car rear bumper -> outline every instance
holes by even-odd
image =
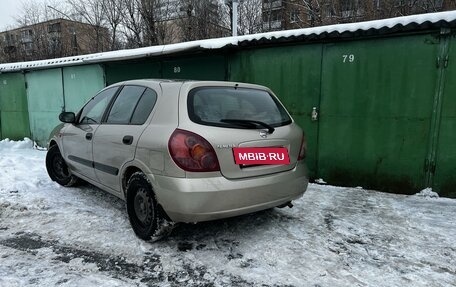
[[[176,178],[164,176],[150,176],[158,201],[171,219],[176,222],[195,222],[212,220],[240,215],[271,208],[301,197],[307,188],[308,182],[307,169],[304,163],[300,163],[292,170],[285,172],[249,178],[232,180],[224,178],[223,176],[206,178]]]

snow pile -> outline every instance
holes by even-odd
[[[321,178],[319,178],[315,180],[315,183],[320,184],[326,184],[328,183]]]
[[[31,149],[33,148],[35,144],[31,139],[27,138],[26,138],[22,141],[14,141],[7,138],[8,139],[5,139],[0,141],[0,151],[2,150],[11,149],[15,150],[16,149]]]
[[[439,194],[433,191],[432,192],[432,188],[427,188],[422,190],[414,195],[427,198],[439,198]]]
[[[12,197],[23,191],[30,191],[41,187],[50,181],[47,177],[43,178],[44,158],[45,153],[34,150],[34,142],[26,137],[23,141],[15,141],[7,139],[0,141],[0,192],[8,192]],[[12,202],[8,201],[0,201],[0,205],[7,214],[10,210],[13,214],[15,210],[24,211],[31,207],[21,202]],[[18,171],[25,168],[24,173]],[[39,205],[40,201],[35,203]]]

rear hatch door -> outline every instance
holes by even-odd
[[[180,104],[181,109],[179,123],[180,128],[189,130],[202,136],[212,145],[217,155],[222,175],[227,178],[234,179],[260,176],[287,171],[292,169],[296,166],[301,146],[302,136],[302,130],[293,121],[279,100],[273,95],[271,91],[263,87],[252,85],[223,86],[220,82],[219,86],[201,86],[188,90],[188,96],[180,97],[185,100],[185,105]],[[265,164],[261,163],[251,164],[242,164],[236,163],[234,150],[239,148],[238,152],[249,151],[251,156],[258,158],[270,156],[274,159],[283,157],[283,154],[270,155],[267,148],[278,148],[286,153],[289,158],[289,164]],[[247,154],[243,153],[243,159],[249,158]]]

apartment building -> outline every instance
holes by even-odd
[[[101,27],[96,27],[92,25],[80,22],[59,18],[11,30],[0,32],[0,62],[11,62],[35,60],[71,56],[96,52],[103,51],[108,48],[109,38],[109,33],[108,29]]]
[[[357,22],[423,13],[436,12],[456,9],[456,1],[452,0],[371,0],[366,1],[358,0],[263,0],[262,10],[263,22],[263,31],[269,31],[282,30],[318,26],[332,24]]]

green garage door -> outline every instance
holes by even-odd
[[[424,164],[428,149],[433,102],[438,76],[436,64],[440,41],[428,35],[413,36],[337,43],[325,45],[323,56],[322,79],[322,88],[319,139],[319,175],[331,184],[353,186],[405,193],[413,193],[425,186],[425,177]]]
[[[32,139],[36,141],[39,145],[44,146],[47,144],[48,137],[55,126],[60,123],[58,117],[64,106],[63,96],[62,73],[61,69],[53,69],[49,70],[37,71],[30,72],[26,74],[28,106]]]
[[[171,79],[181,79],[204,80],[226,80],[226,62],[224,56],[218,56],[214,55],[206,56],[188,55],[190,56],[166,60],[162,61],[162,78]]]
[[[105,86],[104,79],[104,73],[102,67],[99,65],[90,65],[84,66],[67,67],[63,68],[64,89],[65,101],[65,111],[78,112],[81,107],[100,90]]]
[[[118,62],[108,63],[104,65],[106,77],[106,85],[110,85],[119,82],[127,80],[137,79],[152,78],[161,78],[160,63],[155,61],[147,60],[142,60],[139,62]]]
[[[25,137],[30,137],[30,131],[28,111],[27,100],[24,75],[21,73],[0,74],[0,139],[8,138],[14,140],[19,140]]]
[[[441,195],[446,196],[456,197],[456,80],[456,40],[453,36],[450,40],[449,52],[448,56],[449,64],[445,69],[445,75],[442,105],[442,110],[439,134],[437,149],[437,153],[435,165],[435,172],[433,189]]]
[[[308,152],[306,160],[308,166],[309,166],[311,179],[315,176],[317,168],[316,157],[317,159],[317,140],[318,122],[311,120],[311,116],[313,107],[318,107],[320,95],[320,85],[321,59],[322,45],[316,45],[294,46],[260,49],[240,52],[234,55],[231,62],[230,75],[230,80],[260,84],[269,87],[280,99],[292,115],[296,122],[304,129],[308,144]]]

